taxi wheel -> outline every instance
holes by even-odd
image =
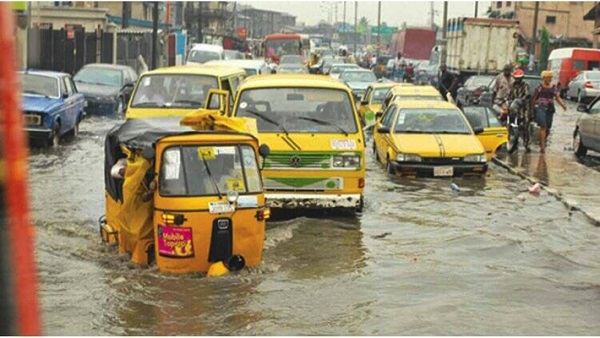
[[[377,162],[380,162],[379,156],[378,155],[376,146],[374,140],[373,141],[373,151],[375,158]]]
[[[395,175],[395,171],[393,167],[389,158],[387,158],[386,165],[386,170],[387,174],[394,175]]]

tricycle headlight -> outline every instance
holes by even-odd
[[[464,157],[464,162],[472,162],[485,163],[487,160],[485,154],[471,154],[473,155],[468,155]]]
[[[332,160],[332,167],[337,168],[356,168],[360,167],[360,156],[352,155],[337,155],[339,156],[334,156]]]
[[[401,162],[421,162],[421,157],[418,155],[414,154],[410,154],[398,153],[397,158],[396,156],[396,161]]]

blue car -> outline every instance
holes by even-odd
[[[63,136],[68,135],[75,137],[79,131],[79,124],[84,117],[85,101],[83,94],[79,93],[70,75],[65,73],[48,71],[26,70],[19,72],[23,95],[22,102],[25,123],[29,138],[33,143],[37,143],[47,146],[57,146]]]

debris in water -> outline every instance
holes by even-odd
[[[378,235],[370,236],[374,239],[382,239],[392,234],[391,232],[385,232],[385,233]]]
[[[124,283],[127,281],[124,277],[119,277],[115,279],[114,279],[111,284],[114,285]]]
[[[460,192],[460,188],[456,183],[452,183],[451,186],[452,191],[456,192]]]
[[[526,198],[525,194],[520,194],[516,197],[521,201],[522,201],[522,202],[526,200]]]
[[[533,186],[529,187],[529,192],[534,195],[539,195],[541,191],[541,187],[540,183],[535,183]]]

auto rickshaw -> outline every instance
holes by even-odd
[[[215,274],[261,264],[266,221],[271,211],[266,207],[258,156],[266,157],[270,150],[264,145],[259,147],[257,138],[250,132],[256,130],[256,120],[222,116],[218,110],[201,109],[182,118],[168,117],[129,120],[109,132],[106,139],[105,150],[106,216],[100,220],[101,237],[105,242],[117,245],[120,253],[130,253],[133,264],[148,265],[155,261],[159,271],[175,273],[211,273],[211,268]]]

